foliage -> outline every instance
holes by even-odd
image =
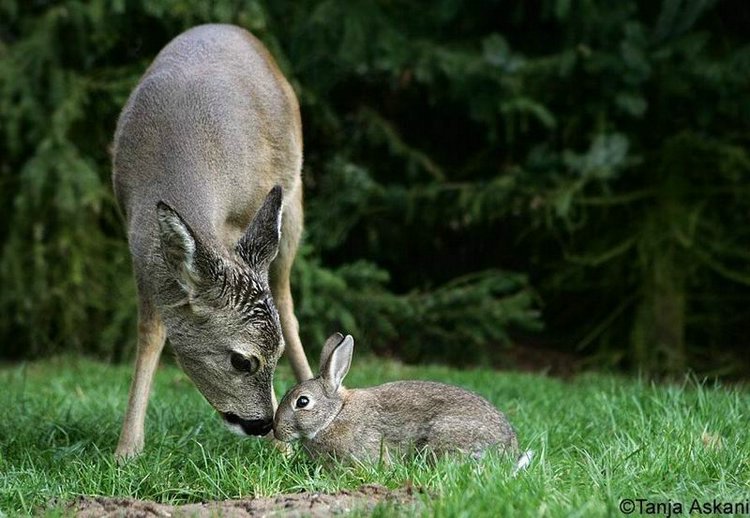
[[[480,465],[443,460],[435,465],[419,460],[386,466],[327,470],[306,459],[300,450],[288,459],[266,441],[239,438],[228,431],[181,371],[170,365],[158,370],[149,415],[145,455],[120,468],[113,457],[130,374],[130,368],[68,358],[0,369],[0,486],[0,510],[9,516],[39,514],[45,509],[59,507],[58,512],[81,495],[128,497],[168,503],[180,503],[277,495],[281,493],[350,491],[366,484],[417,488],[417,513],[408,505],[392,510],[403,516],[542,516],[613,516],[623,497],[690,503],[692,499],[746,502],[750,475],[750,431],[747,426],[750,393],[738,386],[730,388],[689,381],[666,386],[602,375],[588,375],[566,382],[532,374],[512,373],[502,376],[491,370],[462,371],[441,367],[411,367],[357,355],[346,383],[352,386],[367,386],[397,379],[429,379],[460,384],[488,398],[508,415],[518,434],[520,447],[536,452],[529,468],[517,477],[510,476],[512,459],[487,459]],[[293,377],[285,365],[276,380],[279,389],[289,388]]]
[[[312,352],[334,328],[355,333],[365,345],[414,360],[474,361],[491,358],[516,330],[541,328],[536,308],[544,308],[544,340],[561,349],[581,349],[598,362],[659,372],[697,368],[726,374],[747,342],[743,327],[748,318],[748,147],[750,52],[740,20],[749,7],[741,1],[679,0],[646,1],[550,0],[465,5],[457,0],[423,2],[164,0],[23,2],[0,1],[0,200],[8,211],[0,226],[0,336],[7,345],[4,356],[34,355],[67,348],[120,358],[134,337],[134,297],[123,233],[111,195],[107,149],[119,109],[147,64],[170,38],[192,25],[209,21],[239,23],[265,41],[296,89],[302,107],[305,136],[306,243],[296,265],[293,284],[304,341]]]
[[[572,103],[582,108],[568,115],[557,146],[535,144],[528,156],[527,171],[551,176],[550,189],[536,193],[537,220],[559,240],[565,259],[539,290],[577,292],[590,299],[582,304],[582,311],[601,323],[589,329],[575,331],[581,348],[596,344],[600,357],[655,371],[681,371],[687,367],[736,369],[732,359],[707,357],[743,341],[741,328],[748,315],[744,308],[750,284],[747,226],[740,223],[750,208],[746,194],[750,170],[747,121],[750,114],[750,47],[726,20],[729,6],[699,1],[664,1],[649,19],[646,4],[624,3],[601,19],[601,28],[584,22],[590,16],[561,16],[576,29],[579,45],[575,55],[558,54],[548,59],[558,62],[557,76],[563,81],[575,83],[578,88],[544,96],[553,114]],[[617,21],[619,29],[613,32],[605,24]],[[629,340],[630,348],[623,350],[622,341]]]

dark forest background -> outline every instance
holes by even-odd
[[[338,328],[354,334],[361,347],[415,361],[506,364],[509,351],[535,350],[578,357],[583,365],[667,374],[691,369],[710,375],[747,375],[750,324],[750,1],[640,0],[408,1],[394,0],[308,1],[158,0],[0,1],[0,358],[15,359],[72,351],[124,362],[133,355],[136,325],[135,296],[125,235],[112,194],[108,151],[119,110],[149,62],[170,39],[187,28],[205,22],[230,22],[249,29],[267,45],[300,96],[305,136],[306,235],[292,279],[303,340],[313,358],[328,333]]]

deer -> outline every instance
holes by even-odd
[[[181,368],[230,429],[244,436],[270,436],[276,404],[272,376],[282,353],[286,352],[297,381],[313,378],[301,341],[290,288],[290,273],[303,228],[302,145],[301,119],[297,97],[266,47],[246,30],[232,25],[212,24],[197,26],[177,36],[162,49],[132,91],[117,121],[112,150],[113,190],[125,224],[137,292],[137,351],[128,400],[115,456],[122,462],[143,452],[145,418],[152,383],[167,337]]]

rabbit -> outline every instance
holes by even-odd
[[[485,399],[476,394],[452,385],[425,381],[398,381],[363,389],[347,389],[341,385],[350,367],[354,344],[353,338],[337,333],[328,338],[321,354],[320,373],[316,378],[301,382],[287,392],[279,404],[274,419],[274,435],[280,441],[287,442],[301,438],[305,450],[315,459],[332,458],[342,461],[390,461],[417,451],[426,450],[438,456],[451,453],[468,454],[478,458],[491,446],[510,453],[518,453],[518,442],[514,430],[504,415]]]

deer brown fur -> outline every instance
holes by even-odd
[[[312,377],[298,334],[288,278],[303,226],[302,187],[301,181],[302,145],[300,114],[295,94],[262,44],[246,31],[230,25],[203,25],[180,34],[161,51],[133,91],[118,120],[113,149],[113,185],[125,220],[138,294],[138,350],[126,414],[116,454],[122,459],[138,454],[144,447],[144,421],[151,383],[167,336],[180,364],[210,404],[223,415],[228,424],[241,433],[262,435],[270,431],[275,404],[271,379],[279,357],[286,350],[298,381]]]

